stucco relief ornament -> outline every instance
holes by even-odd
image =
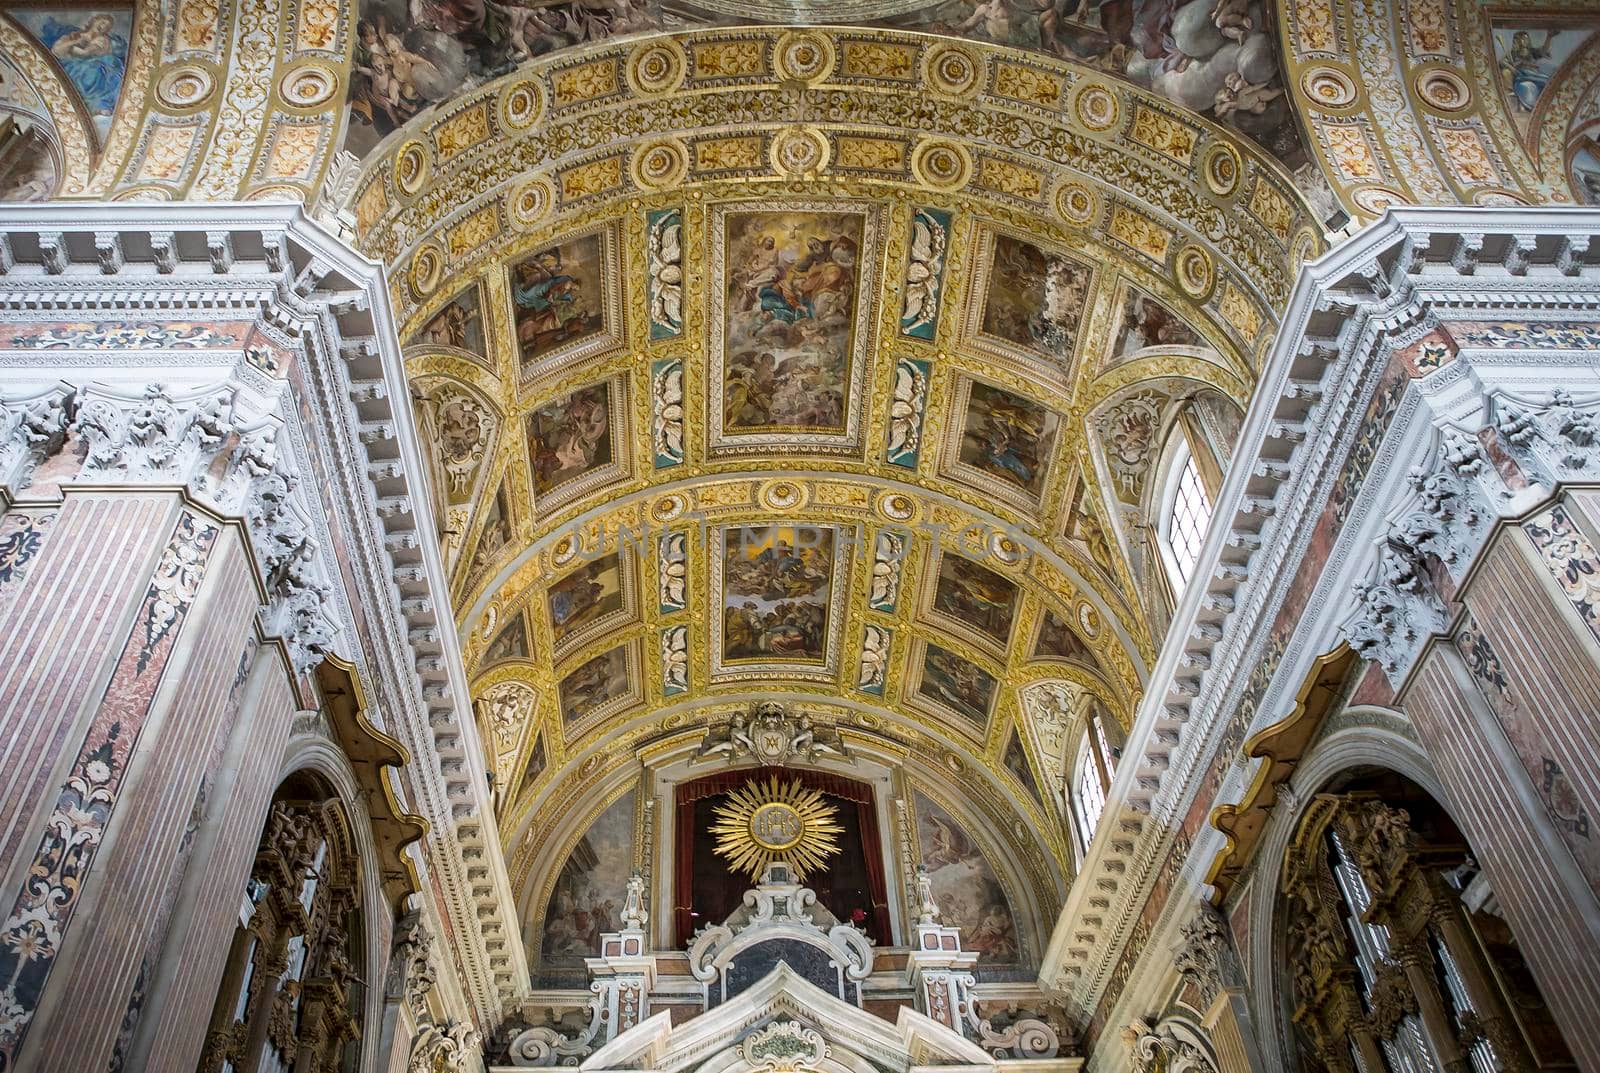
[[[1561,459],[1562,463],[1571,469],[1583,469],[1587,467],[1593,448],[1600,437],[1600,426],[1594,414],[1577,408],[1570,393],[1558,387],[1552,395],[1549,411],[1555,433],[1571,448]]]
[[[681,359],[655,363],[653,368],[651,388],[652,422],[652,442],[656,467],[663,468],[681,463],[684,459],[685,423],[684,396],[684,367]]]
[[[862,651],[858,669],[857,688],[865,692],[881,695],[886,685],[889,657],[892,640],[892,631],[874,624],[867,624],[864,630]]]
[[[508,1061],[515,1068],[544,1068],[562,1066],[575,1067],[595,1049],[595,1041],[601,1038],[607,1026],[602,999],[598,996],[589,1000],[587,1007],[588,1021],[582,1029],[569,1036],[551,1025],[542,1025],[521,1030],[511,1041],[508,1048]]]
[[[479,1066],[474,1060],[480,1049],[480,1036],[469,1022],[451,1019],[443,1028],[430,1022],[420,1026],[414,1039],[408,1062],[408,1073],[470,1073]]]
[[[72,390],[63,386],[51,389],[43,395],[0,410],[0,484],[19,489],[28,484],[36,467],[62,447],[75,410],[75,400]]]
[[[1123,1029],[1121,1037],[1132,1053],[1134,1068],[1140,1073],[1217,1073],[1217,1066],[1210,1057],[1197,1030],[1173,1018],[1168,1018],[1153,1026],[1143,1019],[1136,1019]]]
[[[932,324],[938,315],[941,283],[946,251],[946,228],[936,219],[925,213],[918,213],[913,218],[901,326],[902,333],[914,334],[918,328]],[[895,394],[899,397],[898,378]]]
[[[408,1007],[419,1020],[427,1014],[426,999],[436,984],[436,974],[430,959],[433,938],[419,911],[412,911],[397,923],[386,990],[390,998],[403,999]]]
[[[815,763],[819,757],[829,756],[847,760],[852,759],[836,729],[814,725],[809,716],[791,717],[786,706],[776,701],[753,703],[747,716],[737,712],[725,727],[709,729],[696,755],[697,759],[720,757],[730,761],[749,758],[766,765],[782,765],[795,762]]]
[[[1210,1006],[1224,988],[1242,986],[1243,982],[1231,943],[1227,924],[1220,912],[1210,905],[1202,903],[1181,930],[1181,943],[1174,955],[1174,967],[1199,990],[1204,1006]]]
[[[902,565],[906,554],[907,540],[905,535],[889,529],[879,531],[875,544],[869,600],[869,608],[893,614],[897,603],[901,584]]]
[[[496,753],[503,753],[515,748],[520,730],[532,716],[537,697],[531,689],[517,682],[505,682],[487,691],[480,701],[487,725],[493,736]]]
[[[1425,636],[1441,630],[1444,624],[1444,610],[1421,566],[1411,553],[1390,543],[1380,551],[1377,563],[1368,579],[1354,587],[1358,610],[1342,631],[1352,647],[1362,658],[1376,661],[1393,680],[1414,656]]]
[[[829,1051],[823,1038],[816,1030],[805,1027],[798,1021],[790,1020],[771,1023],[746,1038],[741,1045],[741,1055],[753,1068],[771,1073],[786,1073],[813,1068],[822,1062]]]
[[[650,916],[644,907],[646,883],[641,873],[635,869],[628,879],[624,906],[621,912],[621,919],[624,928],[630,930],[643,930]]]
[[[676,335],[682,329],[683,309],[683,279],[682,217],[678,211],[670,211],[651,218],[648,236],[647,263],[649,274],[649,314],[653,336]]]
[[[923,924],[939,924],[941,920],[940,910],[933,893],[931,877],[926,866],[918,864],[916,878],[916,888],[918,923]]]

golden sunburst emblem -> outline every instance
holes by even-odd
[[[781,861],[791,866],[797,878],[803,879],[808,871],[818,868],[841,849],[837,838],[844,830],[836,821],[837,807],[827,802],[819,790],[804,788],[798,777],[785,786],[773,775],[765,785],[755,780],[729,793],[726,803],[717,806],[711,832],[717,839],[714,851],[728,860],[731,867],[757,878],[774,862]]]

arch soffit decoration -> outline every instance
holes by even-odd
[[[1437,776],[1403,712],[1371,705],[1350,705],[1329,718],[1324,732],[1314,741],[1286,784],[1291,790],[1290,807],[1276,807],[1268,821],[1257,852],[1239,885],[1249,932],[1247,971],[1261,1000],[1266,1050],[1288,1061],[1292,1051],[1287,960],[1279,945],[1282,939],[1279,888],[1283,878],[1289,846],[1306,823],[1319,793],[1339,776],[1359,767],[1391,771],[1415,783],[1448,813],[1452,812]],[[1279,787],[1279,805],[1283,804],[1283,787]]]
[[[283,5],[263,0],[236,3],[144,0],[133,4],[120,98],[103,140],[94,132],[76,90],[37,40],[6,19],[0,27],[0,50],[13,57],[46,99],[62,133],[65,162],[60,197],[102,200],[308,200],[321,187],[341,129],[354,13],[352,5],[313,3]]]
[[[334,790],[346,836],[357,861],[363,924],[363,952],[367,979],[380,978],[388,969],[394,905],[388,903],[381,879],[383,873],[377,841],[362,805],[364,795],[349,762],[332,742],[320,734],[297,734],[287,744],[274,789],[297,773],[314,773]],[[385,998],[382,987],[367,988],[363,1023],[381,1023]],[[378,1059],[376,1040],[361,1043],[361,1068],[375,1070]]]
[[[1499,4],[1408,4],[1342,5],[1330,0],[1280,5],[1280,32],[1289,88],[1309,135],[1308,143],[1341,204],[1361,222],[1376,219],[1390,204],[1571,204],[1575,200],[1568,172],[1568,136],[1600,71],[1600,19],[1579,3],[1557,7],[1528,0]],[[1527,121],[1516,118],[1501,81],[1493,30],[1525,26],[1561,27],[1584,42],[1556,68]]]
[[[83,193],[97,158],[97,140],[80,96],[39,40],[8,17],[0,17],[0,51],[38,99],[38,107],[48,121],[52,136],[62,155],[60,193],[63,197]]]

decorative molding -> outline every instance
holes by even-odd
[[[1195,986],[1200,996],[1202,1009],[1209,1009],[1224,990],[1243,987],[1245,983],[1241,964],[1233,947],[1227,922],[1213,905],[1201,903],[1181,930],[1182,943],[1174,954],[1173,965],[1184,979]]]
[[[1273,808],[1284,798],[1287,809],[1293,810],[1292,790],[1288,783],[1308,747],[1317,738],[1358,660],[1352,649],[1345,645],[1316,659],[1297,696],[1294,710],[1285,718],[1257,732],[1242,748],[1245,757],[1263,760],[1238,804],[1221,803],[1212,810],[1210,824],[1225,835],[1227,845],[1215,855],[1204,881],[1212,887],[1211,904],[1220,906],[1251,862]]]
[[[836,728],[815,725],[808,714],[791,715],[789,707],[781,702],[765,701],[751,704],[747,714],[734,712],[726,726],[709,728],[695,755],[696,759],[720,758],[725,763],[752,761],[765,765],[814,764],[823,756],[850,763],[852,758]]]
[[[1152,1025],[1142,1019],[1136,1019],[1123,1029],[1122,1037],[1131,1052],[1135,1073],[1219,1073],[1218,1066],[1200,1030],[1181,1018],[1169,1017]]]
[[[728,966],[741,951],[773,939],[796,940],[825,950],[838,973],[838,998],[853,994],[855,1003],[860,1005],[860,984],[873,972],[874,952],[871,940],[853,924],[839,923],[817,902],[815,892],[794,881],[786,864],[775,864],[769,867],[755,887],[745,893],[742,907],[723,923],[705,926],[695,933],[688,950],[690,972],[706,989],[707,1005],[712,1005],[710,993],[714,982],[724,986]]]

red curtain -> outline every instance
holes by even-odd
[[[857,803],[858,818],[874,916],[875,931],[885,945],[891,938],[881,834],[878,827],[872,785],[832,773],[767,766],[720,772],[678,785],[675,790],[675,846],[674,919],[678,945],[686,948],[693,932],[692,912],[694,864],[694,817],[696,801],[742,788],[751,780],[765,782],[775,775],[784,785],[798,778],[804,788],[817,790],[837,798]]]
[[[882,848],[882,842],[870,786],[866,786],[867,797],[857,802],[858,824],[860,830],[874,918],[874,931],[882,944],[887,945],[892,941],[892,936],[886,891],[886,879]]]

